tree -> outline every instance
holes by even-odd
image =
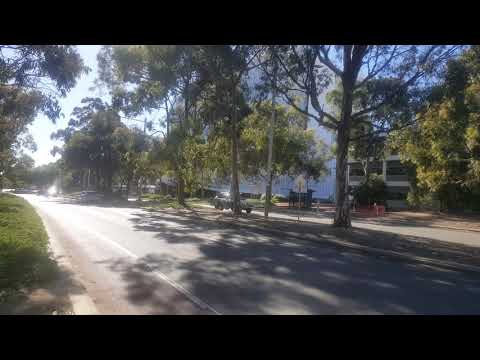
[[[480,91],[480,49],[477,45],[463,52],[460,58],[449,61],[448,65],[442,77],[442,82],[431,90],[427,99],[427,106],[425,111],[419,114],[420,120],[407,128],[394,132],[390,139],[390,147],[398,151],[403,161],[414,166],[416,174],[414,181],[416,190],[412,197],[417,198],[421,197],[428,193],[433,193],[437,194],[444,208],[479,207],[480,201],[480,112],[480,99],[478,95]]]
[[[59,161],[36,167],[32,169],[31,174],[31,183],[37,187],[43,189],[52,185],[53,185],[59,174],[60,160]]]
[[[401,46],[379,45],[310,45],[306,46],[283,46],[276,52],[279,65],[277,88],[279,92],[287,102],[301,112],[316,120],[319,125],[335,131],[337,140],[336,155],[336,210],[333,226],[350,227],[351,223],[348,202],[346,180],[347,159],[352,127],[385,105],[394,102],[405,89],[427,86],[435,73],[445,61],[454,55],[458,47],[454,46]],[[342,91],[340,113],[336,116],[325,109],[321,104],[321,95],[334,79],[340,82]],[[378,92],[368,103],[361,103],[361,109],[354,110],[354,92],[368,87],[371,83],[384,78],[391,78],[390,86],[382,92]],[[306,96],[312,106],[312,110],[299,106],[294,94]],[[373,124],[376,133],[388,133],[388,124]],[[271,79],[273,75],[267,72],[267,76]]]
[[[60,45],[0,45],[0,175],[5,172],[8,161],[22,145],[21,135],[26,133],[28,125],[33,121],[38,112],[42,112],[54,122],[61,114],[61,110],[58,103],[58,98],[66,96],[69,90],[74,87],[79,76],[83,73],[88,71],[74,46]]]
[[[100,73],[99,79],[109,86],[113,93],[115,103],[121,103],[123,108],[129,113],[164,109],[166,114],[167,133],[170,137],[174,118],[177,120],[175,126],[181,128],[174,137],[178,142],[178,152],[182,147],[182,141],[186,138],[178,136],[179,133],[188,134],[192,116],[195,112],[196,98],[199,92],[197,83],[198,73],[196,64],[200,46],[184,45],[143,45],[141,46],[123,46],[105,47],[99,57]],[[177,198],[180,203],[184,204],[184,180],[181,174],[182,165],[173,161],[171,164],[175,173],[177,182]],[[133,90],[127,90],[123,84],[133,85]],[[183,111],[179,112],[179,101],[183,102]],[[177,112],[177,117],[172,116],[171,112]]]
[[[83,174],[82,179],[90,172],[94,172],[98,190],[102,184],[103,191],[107,193],[112,193],[112,182],[114,174],[118,169],[120,161],[119,154],[115,149],[114,144],[114,134],[117,128],[125,127],[121,121],[117,111],[110,105],[97,98],[85,98],[81,100],[84,106],[75,108],[72,113],[73,117],[69,122],[69,126],[65,129],[52,134],[52,138],[62,139],[66,142],[62,154],[65,161],[66,165],[72,168],[81,170]]]
[[[254,107],[254,111],[245,119],[240,140],[240,161],[242,173],[247,176],[263,178],[266,183],[271,182],[273,178],[283,175],[293,176],[304,172],[309,178],[317,179],[325,172],[325,156],[320,149],[322,143],[316,141],[313,130],[304,130],[304,115],[284,105],[276,105],[272,111],[273,103],[261,102]],[[273,136],[275,140],[272,145],[272,153],[271,172],[268,171],[268,154],[270,145],[269,126],[271,115],[274,110],[276,114],[276,120],[273,129]]]
[[[14,159],[13,163],[7,170],[4,176],[11,186],[21,188],[31,184],[32,182],[31,177],[31,173],[34,166],[34,160],[28,155],[22,153]]]
[[[253,63],[262,49],[257,46],[238,45],[234,46],[229,45],[203,46],[203,54],[201,58],[199,74],[200,74],[199,83],[204,85],[201,88],[206,110],[204,110],[204,119],[217,133],[229,137],[231,148],[231,183],[232,209],[235,216],[241,214],[239,185],[239,141],[241,130],[241,121],[251,112],[248,103],[248,87],[245,81],[249,72],[260,65]]]
[[[350,132],[349,150],[348,155],[362,163],[365,176],[365,181],[368,182],[371,172],[371,162],[383,159],[385,154],[385,145],[387,137],[387,133],[411,123],[416,111],[418,111],[423,105],[423,97],[411,93],[417,89],[402,88],[398,90],[396,97],[380,106],[376,110],[366,114],[353,123]],[[383,93],[391,91],[397,87],[398,83],[397,79],[382,78],[369,81],[364,87],[355,90],[353,94],[353,102],[352,107],[354,111],[359,111],[370,104],[374,104]],[[342,88],[338,87],[326,95],[326,100],[333,108],[333,112],[335,116],[339,117],[341,112],[342,102]],[[376,130],[379,128],[388,130],[382,132]]]
[[[118,152],[120,159],[120,176],[122,179],[121,183],[126,185],[126,195],[127,199],[130,192],[132,182],[136,180],[137,184],[141,183],[141,178],[146,174],[145,167],[146,163],[145,154],[150,150],[150,146],[147,135],[142,131],[136,128],[131,129],[124,127],[119,127],[114,131],[113,138],[113,148]]]

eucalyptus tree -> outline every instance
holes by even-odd
[[[436,78],[437,72],[447,60],[457,53],[458,46],[374,45],[311,45],[293,46],[280,46],[276,53],[278,63],[277,90],[288,103],[302,113],[317,121],[319,125],[334,131],[336,135],[336,210],[333,226],[351,227],[346,181],[347,159],[349,145],[352,137],[351,130],[357,124],[365,121],[365,117],[385,108],[385,105],[394,102],[407,91],[414,93],[410,89],[428,87]],[[386,78],[390,79],[389,85],[365,102],[357,109],[353,108],[355,91],[363,89],[375,82]],[[333,81],[339,81],[341,88],[341,106],[338,114],[333,114],[323,105],[323,96]],[[390,132],[389,125],[378,117],[379,122],[372,122],[368,118],[367,123],[372,125],[375,134]],[[298,96],[307,98],[311,108],[298,104]],[[271,71],[266,73],[269,79],[274,78]]]
[[[267,184],[272,182],[273,178],[281,176],[293,176],[299,173],[307,173],[308,177],[317,179],[325,173],[325,157],[320,148],[322,144],[315,137],[314,130],[304,130],[304,115],[291,108],[284,105],[276,105],[273,111],[271,102],[263,102],[256,105],[253,112],[245,119],[245,125],[242,130],[240,141],[240,150],[241,154],[240,161],[242,174],[250,177],[263,179]],[[271,143],[269,124],[272,112],[276,112],[276,121],[272,131],[276,142]],[[273,156],[269,159],[267,155],[270,151]],[[271,166],[268,172],[269,161]]]
[[[110,46],[104,47],[98,58],[99,62],[99,80],[108,86],[116,103],[127,113],[136,114],[146,111],[163,110],[166,116],[167,137],[174,131],[174,136],[176,143],[171,145],[178,146],[177,151],[182,152],[184,138],[190,133],[191,118],[195,116],[196,101],[199,91],[197,83],[198,73],[196,64],[200,46],[192,45],[136,45],[132,46]],[[177,198],[180,203],[184,203],[184,181],[181,170],[181,164],[177,163],[174,158],[171,163],[177,182]],[[186,136],[177,136],[181,133]]]
[[[121,184],[126,186],[126,195],[127,199],[130,192],[132,183],[137,182],[137,188],[141,189],[144,179],[148,174],[145,168],[148,164],[148,155],[151,148],[151,141],[144,131],[137,128],[117,127],[113,134],[113,147],[119,155],[120,162],[119,165],[119,173],[121,180]],[[142,192],[138,192],[140,197]]]
[[[32,123],[38,113],[43,113],[54,122],[61,114],[61,109],[59,105],[59,98],[64,97],[75,85],[77,80],[84,72],[88,71],[74,46],[62,45],[0,45],[0,177],[17,150],[26,142],[32,144],[31,138],[22,137],[27,133],[28,124]]]
[[[67,165],[73,168],[94,172],[98,189],[100,186],[100,180],[102,180],[103,191],[107,193],[111,193],[113,176],[119,167],[120,159],[119,155],[114,146],[114,134],[117,129],[125,126],[121,121],[119,114],[111,105],[104,102],[98,98],[84,98],[82,101],[83,106],[74,108],[71,118],[66,129],[60,130],[53,134],[51,138],[62,139],[65,143],[62,154]]]
[[[248,73],[260,65],[256,60],[262,50],[262,46],[242,45],[214,45],[212,46],[203,46],[199,73],[199,83],[204,106],[202,110],[203,118],[217,134],[221,133],[229,138],[231,147],[230,155],[231,175],[231,193],[233,205],[233,211],[235,215],[241,214],[239,184],[239,142],[241,131],[242,121],[251,111],[249,104],[249,94]]]

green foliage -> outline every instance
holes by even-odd
[[[368,180],[363,182],[358,186],[354,188],[353,193],[355,199],[359,205],[364,206],[370,206],[375,203],[378,205],[385,204],[387,197],[387,188],[385,183],[381,177],[376,176],[372,175]]]
[[[34,161],[29,155],[25,154],[21,154],[13,160],[13,164],[8,168],[4,175],[6,179],[3,180],[8,180],[10,186],[17,188],[21,188],[26,186],[31,183],[31,173],[34,165]]]
[[[294,175],[304,171],[310,177],[316,179],[324,174],[326,154],[322,150],[323,143],[317,143],[313,130],[304,130],[303,125],[305,120],[303,115],[292,109],[278,104],[275,109],[277,115],[274,131],[272,172],[273,176],[288,175]],[[264,102],[257,105],[252,113],[246,118],[241,135],[240,149],[241,153],[241,165],[242,173],[252,177],[265,176],[265,170],[267,166],[268,138],[268,126],[273,108],[271,103]]]
[[[129,192],[131,182],[139,183],[146,179],[159,175],[159,169],[153,165],[151,156],[149,152],[151,148],[151,143],[145,133],[135,128],[131,129],[124,127],[117,127],[113,134],[113,148],[118,154],[120,161],[119,174],[122,182],[126,183]]]
[[[411,191],[407,196],[407,202],[409,206],[415,209],[430,210],[440,210],[440,203],[436,194],[432,193],[421,194],[421,193]]]
[[[6,171],[11,164],[16,152],[23,146],[35,148],[32,138],[28,136],[27,131],[28,125],[32,123],[37,114],[41,112],[54,121],[62,114],[58,101],[58,97],[64,97],[70,89],[75,86],[77,78],[87,70],[74,46],[60,45],[0,45],[0,172]]]
[[[120,167],[120,153],[116,150],[119,148],[115,142],[122,135],[116,134],[117,129],[126,127],[121,121],[117,110],[110,105],[97,98],[84,98],[82,101],[83,106],[75,108],[72,113],[73,117],[69,122],[69,126],[65,129],[52,134],[52,138],[63,139],[65,142],[62,152],[62,157],[67,167],[74,170],[81,171],[90,169],[96,173],[97,178],[103,180],[103,186],[107,193],[111,191],[113,177]]]
[[[444,208],[462,208],[475,206],[471,201],[480,188],[480,174],[479,170],[480,158],[480,117],[478,111],[480,107],[480,66],[480,50],[477,45],[469,49],[458,59],[450,61],[443,77],[443,82],[431,91],[428,104],[426,110],[418,114],[419,120],[415,125],[393,134],[390,139],[391,147],[398,150],[402,159],[416,167],[416,181],[418,185],[418,196],[423,196],[431,192],[437,194]]]
[[[280,194],[272,194],[271,202],[274,204],[281,202],[288,202],[288,198]],[[265,193],[264,195],[263,193],[260,198],[260,201],[263,202],[262,205],[264,204],[266,197]],[[256,199],[248,199],[250,200],[248,201],[253,200],[254,203]]]
[[[50,279],[55,273],[55,263],[50,259],[48,251],[48,237],[41,220],[31,205],[26,201],[19,197],[7,194],[0,194],[0,302],[11,291],[43,281]]]

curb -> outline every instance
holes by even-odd
[[[428,265],[446,268],[461,271],[471,272],[476,274],[480,274],[480,267],[476,266],[462,264],[443,260],[434,260],[427,258],[416,256],[407,255],[391,250],[385,250],[347,242],[339,240],[326,239],[325,241],[351,249],[389,257],[409,262],[419,262]],[[281,235],[295,238],[300,240],[318,243],[318,240],[307,237],[302,237],[271,228],[269,226],[268,230]],[[241,224],[242,226],[253,227],[258,227],[258,225],[246,224]],[[228,221],[218,220],[225,223],[229,223]]]
[[[59,267],[71,273],[72,280],[77,284],[81,285],[85,293],[81,294],[77,294],[70,292],[68,296],[72,306],[74,315],[96,315],[100,314],[91,297],[87,294],[86,289],[72,265],[66,253],[59,240],[52,236],[53,233],[50,228],[49,223],[42,212],[35,205],[31,203],[40,217],[45,227],[47,233],[51,251],[57,259],[55,259]]]
[[[275,213],[289,215],[291,216],[310,217],[318,215],[319,214],[314,211],[310,212],[297,212],[289,210],[280,210],[276,209]],[[444,229],[456,231],[462,231],[480,233],[480,229],[474,229],[455,227],[449,226],[435,225],[429,224],[428,227]],[[357,217],[352,217],[352,221],[359,220],[369,221],[368,220],[368,218]],[[379,223],[375,225],[383,225],[385,224]],[[414,219],[413,222],[418,223]],[[271,209],[270,212],[272,212]]]
[[[70,293],[68,296],[72,306],[74,315],[98,315],[99,313],[93,301],[89,295],[85,294],[78,294]],[[63,250],[59,251],[60,246],[57,241],[57,244],[51,246],[52,251],[56,257],[62,257],[56,260],[59,266],[60,267],[70,272],[74,281],[79,284],[81,284],[80,280],[74,271],[73,267],[70,262],[66,258],[66,256]],[[82,285],[83,289],[85,287]],[[50,236],[50,240],[52,239]]]

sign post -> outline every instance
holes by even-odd
[[[306,184],[305,179],[303,175],[299,175],[295,180],[294,183],[296,192],[298,192],[298,207],[299,211],[298,216],[298,221],[300,221],[300,207],[301,193],[305,193],[306,191]]]

